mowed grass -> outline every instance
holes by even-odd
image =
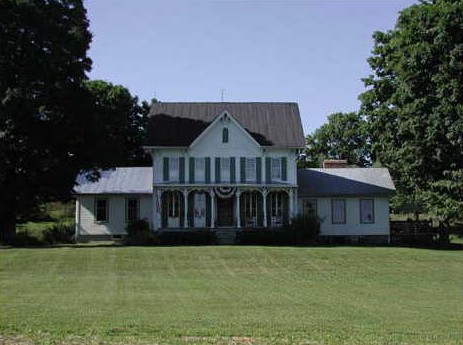
[[[317,344],[463,344],[463,251],[434,250],[385,247],[256,247],[234,246],[162,247],[110,247],[73,246],[57,248],[25,249],[0,249],[0,334],[7,341],[43,343],[138,343],[145,344],[242,343],[269,344],[292,343]]]

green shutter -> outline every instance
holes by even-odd
[[[180,157],[179,160],[179,182],[181,183],[185,183],[185,159],[184,157]]]
[[[189,183],[193,184],[194,182],[195,184],[195,158],[191,157],[189,159]]]
[[[194,196],[195,192],[190,192],[188,195],[188,211],[187,218],[188,223],[187,226],[190,227],[194,227]]]
[[[261,175],[261,170],[262,161],[261,157],[256,157],[256,183],[260,184],[262,180]]]
[[[236,176],[235,161],[235,157],[231,157],[230,160],[230,179],[231,183],[235,183],[236,181]]]
[[[161,196],[161,228],[166,228],[167,226],[167,220],[168,216],[167,211],[167,199],[166,201],[167,194],[165,193],[164,192]]]
[[[215,177],[216,183],[220,183],[221,178],[220,173],[220,159],[221,158],[217,157],[215,159]]]
[[[163,160],[163,181],[167,182],[168,180],[169,182],[169,159],[168,157],[164,157]]]
[[[205,160],[205,181],[206,183],[210,183],[211,181],[211,166],[210,157],[206,157]]]
[[[245,183],[246,181],[246,169],[245,165],[246,161],[245,157],[241,157],[240,160],[240,179],[241,183]]]
[[[287,157],[281,157],[281,163],[282,175],[281,173],[282,179],[283,181],[287,181]]]
[[[258,193],[257,196],[257,225],[258,227],[262,227],[263,225],[263,218],[264,214],[263,207],[263,195],[260,193]]]
[[[206,227],[210,227],[211,225],[211,197],[208,192],[207,194],[206,192]]]
[[[268,157],[266,159],[266,183],[270,183],[271,181],[271,159],[272,158]]]
[[[180,196],[179,201],[179,217],[180,217],[179,221],[179,225],[182,229],[184,226],[184,212],[186,212],[186,210],[184,208],[184,195],[183,193],[179,193]]]

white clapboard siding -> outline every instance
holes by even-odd
[[[77,195],[77,225],[78,235],[122,235],[126,233],[125,229],[127,224],[126,221],[126,196],[139,197],[140,203],[140,219],[146,219],[151,223],[151,207],[152,199],[151,195],[141,194],[143,195],[136,195],[132,194],[128,195],[107,195]],[[95,199],[98,197],[106,197],[109,201],[109,217],[108,222],[96,222],[95,205]]]

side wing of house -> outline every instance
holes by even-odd
[[[152,168],[117,168],[111,171],[102,171],[100,180],[95,182],[89,181],[82,175],[77,178],[78,185],[75,189],[76,205],[76,238],[80,240],[93,239],[108,239],[125,235],[127,226],[130,221],[140,219],[146,219],[151,225],[152,215],[152,201],[151,184]]]
[[[395,189],[387,169],[358,169],[345,168],[341,169],[307,169],[299,172],[299,195],[298,206],[300,212],[316,214],[320,220],[321,236],[332,237],[363,238],[375,242],[387,242],[390,234],[389,215],[389,197],[393,194]]]

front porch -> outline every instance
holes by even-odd
[[[231,228],[235,229],[252,228],[279,228],[290,222],[294,214],[294,209],[296,205],[296,187],[282,186],[263,187],[237,186],[200,187],[170,186],[154,187],[153,199],[154,209],[153,226],[155,230],[195,229],[224,229]]]

